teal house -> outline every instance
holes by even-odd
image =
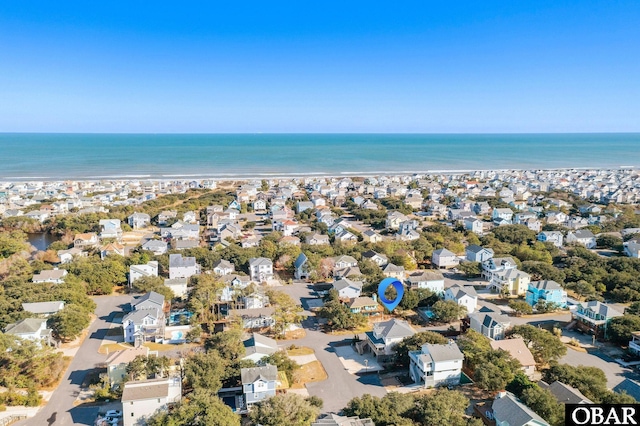
[[[538,281],[530,282],[526,294],[526,302],[535,308],[539,301],[556,304],[559,308],[565,308],[567,305],[567,293],[557,282],[550,280],[546,280],[542,281]]]

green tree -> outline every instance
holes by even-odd
[[[80,335],[85,328],[89,326],[90,320],[89,315],[81,305],[70,304],[65,306],[62,310],[51,316],[48,322],[55,335],[63,341],[71,341]]]
[[[338,300],[330,300],[319,310],[318,315],[319,317],[327,319],[327,324],[330,329],[335,330],[350,330],[358,328],[366,323],[366,317],[363,315],[351,312],[349,308]]]
[[[553,360],[556,360],[565,355],[567,351],[566,347],[557,336],[546,330],[527,324],[515,326],[510,332],[510,335],[516,335],[522,337],[529,348],[537,363],[541,364],[545,364]]]
[[[480,276],[482,272],[482,268],[480,262],[463,262],[458,266],[458,270],[459,269],[469,277],[476,277]]]
[[[469,404],[469,400],[459,391],[444,389],[439,389],[435,393],[417,398],[413,412],[413,419],[419,424],[424,426],[439,425],[437,424],[452,426],[466,426],[468,422],[464,412]]]
[[[508,302],[508,306],[513,310],[516,316],[528,315],[533,313],[533,308],[526,301],[522,300],[513,299]]]
[[[419,288],[417,289],[411,289],[405,292],[399,306],[403,309],[412,310],[424,303],[435,296],[436,297],[434,293],[430,290],[426,288],[423,289]]]
[[[459,305],[454,301],[448,301],[440,300],[433,305],[431,309],[435,319],[441,322],[448,323],[459,319],[465,315],[467,311],[465,307]]]
[[[496,391],[505,389],[506,385],[514,379],[516,373],[521,367],[520,363],[509,355],[506,351],[498,350],[491,350],[483,354],[481,363],[476,364],[474,372],[474,379],[477,385],[483,389],[490,391]]]
[[[626,346],[631,339],[633,332],[640,330],[640,316],[636,315],[631,315],[625,314],[625,315],[613,318],[607,327],[607,336],[610,341],[616,344]]]
[[[165,300],[169,301],[174,298],[174,294],[170,288],[164,285],[164,280],[162,277],[152,276],[146,276],[136,279],[132,284],[132,288],[136,291],[142,293],[155,292],[160,294],[164,296]]]
[[[248,416],[253,424],[259,424],[263,426],[279,426],[283,425],[302,426],[307,426],[311,424],[319,414],[319,409],[302,396],[295,394],[284,394],[271,397],[259,403],[252,408]]]
[[[203,389],[198,389],[185,397],[179,404],[170,411],[159,411],[146,421],[148,426],[180,426],[184,425],[197,426],[207,426],[211,425],[222,426],[241,426],[240,416],[236,414],[213,392]]]
[[[531,281],[551,280],[561,284],[565,282],[566,277],[564,272],[558,268],[545,262],[533,261],[524,261],[522,263],[521,270],[531,275]]]
[[[521,397],[521,401],[553,426],[560,426],[564,425],[564,405],[557,402],[557,400],[549,390],[540,388],[540,387],[536,385],[527,388],[523,390]]]
[[[543,371],[543,380],[548,383],[559,381],[576,388],[589,399],[597,403],[601,402],[606,396],[608,392],[606,374],[600,369],[595,367],[581,366],[583,365],[575,366],[564,364],[551,363],[551,367]]]
[[[186,359],[184,368],[186,380],[194,390],[203,389],[213,392],[217,392],[222,386],[222,380],[227,374],[226,370],[228,363],[225,359],[220,356],[218,352],[214,350],[198,353],[192,355]]]
[[[289,327],[293,325],[299,325],[306,317],[302,314],[303,310],[301,306],[296,304],[294,300],[287,294],[279,291],[268,291],[267,293],[270,303],[275,305],[275,311],[273,317],[275,321],[275,325],[274,328],[276,332],[284,336]]]
[[[429,343],[434,344],[446,344],[448,340],[445,337],[438,333],[430,331],[417,332],[412,336],[407,337],[397,344],[395,348],[397,358],[396,359],[398,364],[408,367],[409,363],[409,351],[413,351],[420,350],[423,344]]]
[[[295,371],[299,369],[300,365],[295,361],[288,357],[284,351],[278,351],[274,353],[262,359],[262,363],[269,364],[276,366],[279,372],[284,372],[287,377],[288,383],[293,383],[294,379],[294,375]]]
[[[629,315],[633,315],[640,316],[640,301],[637,301],[632,303],[625,309],[624,313]]]

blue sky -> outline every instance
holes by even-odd
[[[640,123],[640,2],[605,0],[411,1],[399,2],[341,1],[209,2],[116,1],[102,2],[5,1],[0,3],[0,132],[612,132],[638,132]]]

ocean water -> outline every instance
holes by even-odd
[[[176,178],[192,177],[235,178],[281,176],[406,173],[458,170],[581,168],[589,167],[608,168],[640,166],[640,134],[301,134],[18,134],[0,133],[0,180],[39,179]]]

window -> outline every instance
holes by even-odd
[[[161,402],[160,398],[158,398],[157,401],[159,404]]]
[[[131,416],[132,417],[134,417],[134,413],[132,411]]]

